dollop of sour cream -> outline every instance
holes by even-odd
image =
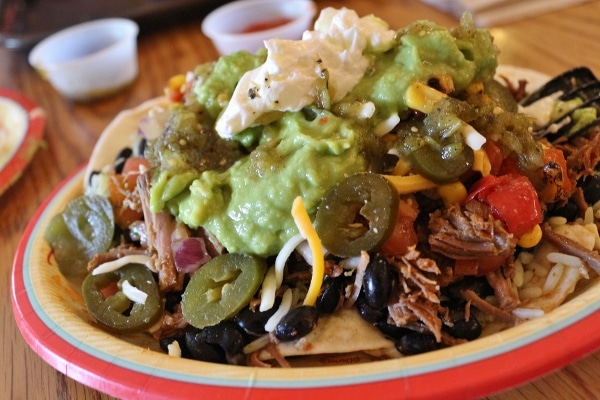
[[[386,22],[372,15],[360,18],[354,10],[326,8],[321,13],[315,24],[313,31],[306,31],[301,40],[270,39],[264,42],[268,53],[266,60],[261,66],[244,74],[237,86],[227,106],[216,122],[215,129],[222,138],[229,138],[249,127],[268,122],[276,112],[297,111],[316,102],[319,81],[327,77],[327,92],[332,103],[339,101],[352,90],[364,75],[370,65],[370,59],[366,51],[375,54],[385,52],[394,45],[395,31],[391,30]]]

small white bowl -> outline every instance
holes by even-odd
[[[137,45],[138,25],[132,20],[120,18],[108,18],[83,23],[62,30],[44,39],[33,48],[29,55],[29,63],[64,97],[77,101],[90,101],[113,94],[133,81],[138,74]]]
[[[316,12],[316,7],[313,1],[309,0],[237,0],[218,8],[212,12],[202,21],[202,32],[211,39],[218,52],[222,55],[231,53],[240,50],[246,50],[253,53],[263,46],[264,40],[275,38],[296,40],[301,38],[304,31],[310,27]]]

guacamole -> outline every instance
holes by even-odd
[[[488,32],[474,28],[471,18],[467,14],[458,26],[451,31],[426,21],[419,21],[396,33],[393,47],[364,54],[370,65],[362,78],[340,101],[322,110],[323,103],[316,102],[298,109],[278,110],[227,139],[241,143],[248,150],[226,170],[191,171],[174,174],[156,169],[150,200],[154,212],[166,207],[181,221],[192,228],[202,227],[213,233],[230,252],[240,252],[266,256],[277,254],[285,242],[298,233],[290,212],[294,198],[301,195],[309,213],[313,216],[325,192],[343,178],[355,173],[375,169],[371,160],[383,157],[384,141],[379,139],[381,146],[374,145],[376,126],[394,116],[402,118],[408,110],[404,98],[405,89],[413,82],[423,82],[450,77],[456,91],[464,90],[471,82],[492,79],[496,65],[496,51]],[[218,118],[229,107],[235,107],[233,90],[242,73],[255,67],[257,60],[264,59],[244,52],[221,58],[214,69],[194,87],[196,106],[206,110],[207,118]],[[374,106],[374,112],[360,115],[344,112],[357,104]],[[294,86],[294,90],[303,90],[314,94],[315,88]],[[254,92],[245,97],[250,100],[262,94]],[[294,74],[291,70],[289,81],[292,86]]]

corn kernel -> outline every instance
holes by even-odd
[[[183,91],[186,81],[186,76],[183,74],[179,74],[173,76],[169,79],[165,88],[164,89],[164,95],[172,101],[179,102],[183,97]]]
[[[461,202],[465,199],[467,195],[467,191],[464,185],[459,181],[452,183],[441,185],[437,188],[437,192],[442,199],[446,207],[447,207],[453,204],[457,204]]]
[[[538,224],[529,232],[522,235],[518,242],[518,246],[525,248],[529,248],[533,247],[539,243],[542,238],[542,232],[541,228]]]
[[[186,78],[184,74],[173,75],[168,81],[167,87],[171,90],[178,90],[184,85]]]
[[[428,114],[432,112],[436,103],[446,97],[445,94],[420,82],[415,82],[409,86],[405,94],[405,101],[407,106],[411,108]]]

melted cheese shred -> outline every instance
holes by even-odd
[[[308,291],[304,300],[303,304],[309,306],[314,306],[317,298],[319,294],[324,276],[324,259],[321,242],[306,210],[303,203],[302,198],[299,196],[295,198],[292,207],[291,214],[300,233],[307,241],[311,250],[313,263],[312,268],[312,276]]]

